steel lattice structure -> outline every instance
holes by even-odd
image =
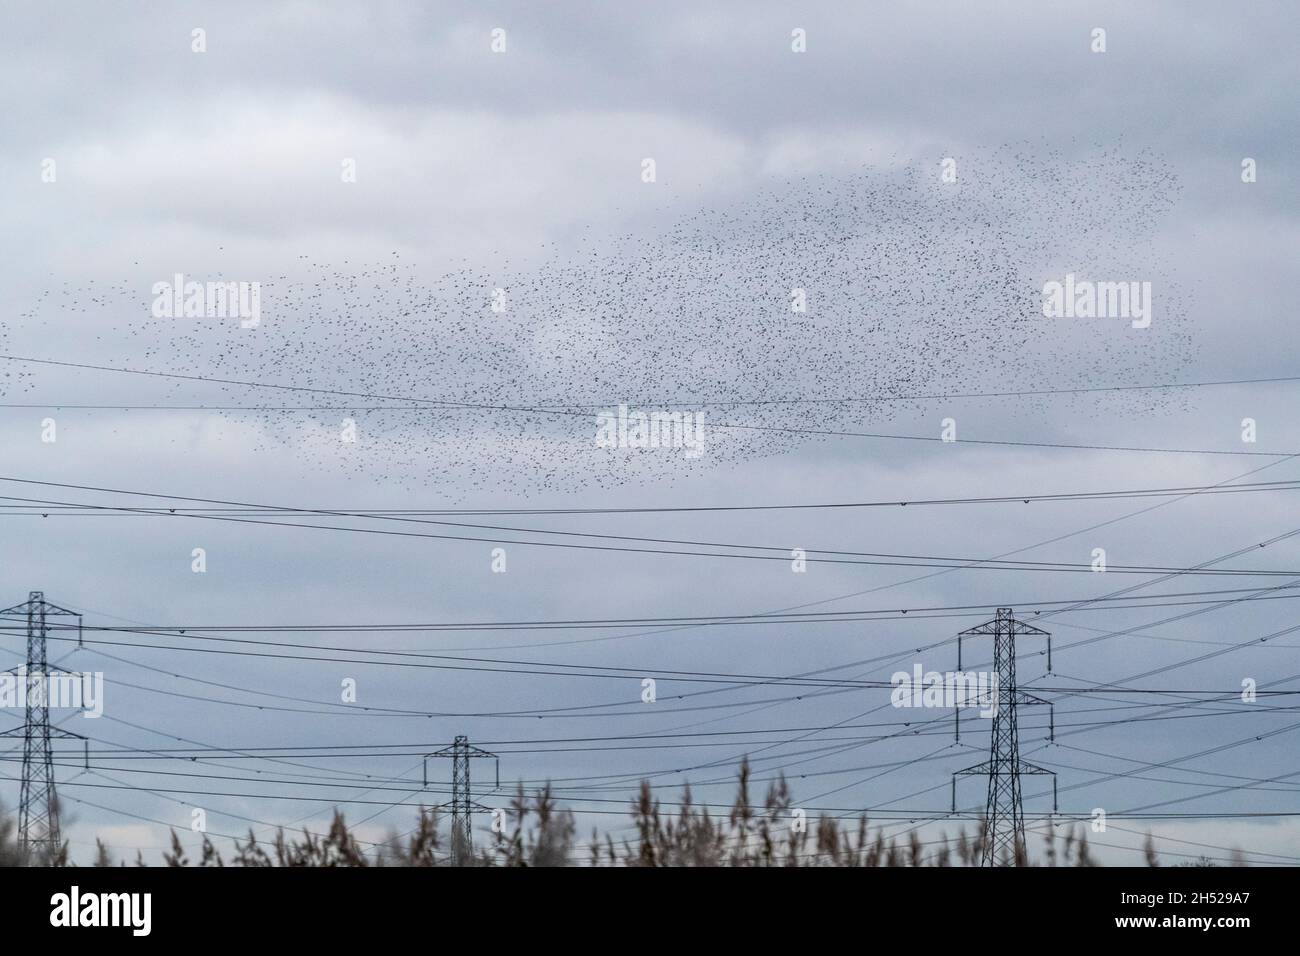
[[[428,757],[450,757],[452,761],[452,800],[441,807],[450,807],[452,819],[451,830],[451,857],[453,865],[472,865],[474,860],[472,839],[471,814],[476,810],[489,812],[493,809],[473,801],[471,794],[470,761],[476,758],[492,758],[496,763],[496,788],[499,788],[499,759],[497,755],[469,744],[467,735],[457,735],[452,745],[425,756],[424,785],[428,786],[427,763]]]
[[[26,664],[17,671],[25,684],[25,720],[23,726],[4,732],[1,736],[23,736],[24,744],[19,812],[19,831],[20,851],[29,863],[46,864],[56,862],[62,854],[62,844],[51,738],[85,739],[82,735],[51,727],[49,722],[48,677],[51,672],[64,670],[47,662],[48,616],[68,616],[77,618],[78,641],[80,645],[80,617],[77,613],[46,602],[42,591],[30,591],[28,602],[0,611],[0,617],[20,618],[26,621]]]
[[[1053,813],[1056,809],[1056,780],[1053,772],[1020,759],[1016,708],[1022,705],[1048,704],[1044,700],[1019,690],[1016,683],[1015,637],[1028,635],[1048,637],[1048,671],[1051,671],[1050,636],[1048,632],[1015,619],[1012,608],[998,608],[995,619],[958,634],[958,670],[961,671],[961,637],[992,636],[994,640],[994,667],[997,683],[989,757],[987,761],[954,773],[953,781],[953,809],[955,813],[956,777],[966,775],[987,775],[988,781],[981,860],[981,866],[1021,865],[1026,859],[1021,787],[1021,775],[1050,775],[1053,779]]]

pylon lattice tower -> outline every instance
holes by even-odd
[[[989,757],[986,761],[953,774],[953,811],[956,812],[956,777],[966,775],[986,775],[988,780],[984,836],[981,859],[981,866],[1019,865],[1025,858],[1025,841],[1021,786],[1021,775],[1051,775],[1053,780],[1053,813],[1057,810],[1055,773],[1020,759],[1017,720],[1017,706],[1050,704],[1042,699],[1017,689],[1015,640],[1017,636],[1043,636],[1048,638],[1048,672],[1051,672],[1050,633],[1015,619],[1011,608],[997,608],[995,619],[958,634],[958,670],[961,671],[961,637],[992,636],[994,640],[994,666],[997,683]],[[1054,716],[1050,738],[1054,740]]]
[[[78,647],[81,640],[81,621],[77,613],[46,602],[42,591],[30,591],[28,602],[0,611],[0,617],[25,619],[27,641],[25,666],[15,669],[23,680],[25,701],[25,721],[22,726],[3,732],[0,736],[24,737],[24,746],[19,811],[19,850],[26,862],[49,863],[57,858],[62,848],[58,803],[53,763],[52,738],[80,739],[87,748],[86,737],[49,725],[48,674],[65,669],[48,664],[47,653],[48,616],[68,616],[77,618]]]
[[[492,758],[496,764],[496,789],[500,788],[499,771],[499,759],[497,755],[469,744],[467,735],[457,735],[452,745],[425,756],[424,785],[428,786],[427,763],[428,757],[448,757],[452,759],[452,800],[441,808],[450,807],[452,819],[451,832],[451,856],[453,865],[473,865],[473,855],[471,815],[475,810],[491,812],[492,808],[483,805],[473,800],[471,794],[470,761],[477,758]]]

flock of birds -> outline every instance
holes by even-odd
[[[201,281],[261,281],[261,323],[249,330],[228,319],[157,319],[150,314],[152,275],[48,290],[23,318],[37,322],[80,311],[92,314],[99,333],[93,363],[318,391],[140,377],[135,392],[143,401],[249,406],[211,413],[257,422],[258,441],[289,444],[318,464],[405,486],[542,491],[651,482],[779,453],[827,438],[806,432],[877,429],[924,405],[894,397],[1167,380],[1190,355],[1191,332],[1181,320],[1176,280],[1158,252],[1159,228],[1178,191],[1169,171],[1149,157],[1112,151],[1070,160],[1050,150],[1005,149],[958,160],[956,183],[942,182],[939,166],[900,165],[772,182],[739,201],[613,235],[588,234],[563,251],[543,251],[526,265],[438,270],[397,251],[380,263],[326,262],[306,255],[266,276],[223,274],[220,261],[177,263],[176,270]],[[1150,329],[1135,332],[1117,320],[1050,320],[1041,315],[1041,284],[1068,271],[1098,279],[1154,279],[1160,313]],[[595,415],[623,403],[634,409],[703,412],[706,451],[611,449],[597,446]],[[7,396],[39,393],[44,369],[8,365],[2,386]],[[340,441],[344,418],[356,421],[356,443]],[[1086,415],[1098,399],[1078,398]],[[807,311],[794,309],[802,289]]]

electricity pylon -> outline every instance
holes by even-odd
[[[992,636],[994,640],[994,667],[997,678],[996,699],[993,703],[993,721],[989,760],[954,773],[952,783],[954,813],[956,809],[956,777],[966,775],[987,775],[988,781],[984,839],[982,843],[981,866],[1021,865],[1025,858],[1025,839],[1020,778],[1022,774],[1051,775],[1053,780],[1053,813],[1057,810],[1055,773],[1022,760],[1019,753],[1017,718],[1017,706],[1050,703],[1018,689],[1016,683],[1015,639],[1019,634],[1048,637],[1048,673],[1051,669],[1050,633],[1017,620],[1011,608],[998,608],[995,619],[958,634],[958,671],[961,671],[961,637]],[[1050,738],[1054,739],[1054,718]]]
[[[452,818],[451,833],[451,855],[453,866],[473,865],[471,815],[474,810],[491,812],[491,808],[478,803],[471,798],[470,760],[476,758],[492,758],[496,763],[496,789],[500,788],[499,771],[499,756],[469,744],[467,736],[457,735],[452,745],[425,756],[424,786],[428,786],[427,763],[428,757],[451,757],[453,764],[452,771],[452,799],[450,805]]]
[[[45,602],[41,591],[30,591],[28,602],[0,611],[0,617],[25,618],[27,643],[25,666],[7,671],[23,679],[26,719],[22,726],[3,732],[0,736],[24,737],[24,747],[19,812],[19,848],[25,863],[52,864],[60,857],[62,845],[51,738],[81,739],[86,750],[86,761],[88,767],[88,744],[84,736],[49,726],[49,676],[52,671],[69,672],[48,663],[46,643],[49,616],[77,617],[78,646],[81,646],[81,620],[75,612]]]

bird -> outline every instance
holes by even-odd
[[[1161,303],[1168,317],[1137,341],[1117,322],[1070,323],[1043,318],[1039,295],[1044,278],[1070,271],[1099,278],[1129,262],[1157,277],[1169,272],[1151,240],[1177,199],[1176,177],[1156,157],[1112,149],[1073,154],[1012,144],[963,157],[957,184],[906,161],[758,180],[732,198],[697,208],[678,198],[633,228],[585,229],[573,244],[546,244],[526,261],[424,263],[398,250],[372,261],[307,252],[260,277],[226,264],[227,248],[214,251],[205,274],[193,262],[185,275],[203,282],[259,281],[262,321],[254,330],[224,318],[154,318],[145,278],[70,284],[43,292],[22,318],[38,324],[42,316],[88,309],[101,316],[121,366],[230,381],[142,379],[140,393],[154,401],[247,407],[210,414],[247,423],[254,448],[291,444],[314,467],[458,497],[488,490],[571,492],[681,481],[721,468],[758,468],[765,459],[834,440],[821,432],[880,431],[926,418],[930,405],[893,396],[1082,386],[1125,379],[1148,380],[1191,360],[1194,331],[1178,320],[1177,291]],[[598,416],[622,405],[645,413],[697,413],[706,439],[702,455],[685,448],[602,447],[595,440]],[[1079,417],[1098,415],[1117,397],[1027,396],[1016,408],[1026,418],[1055,402],[1072,402]],[[0,380],[4,395],[29,394],[39,386],[37,370],[18,366]],[[1148,395],[1144,409],[1180,400],[1175,395]],[[356,442],[339,439],[346,420],[355,424]],[[262,383],[324,392],[262,388],[228,382]]]

